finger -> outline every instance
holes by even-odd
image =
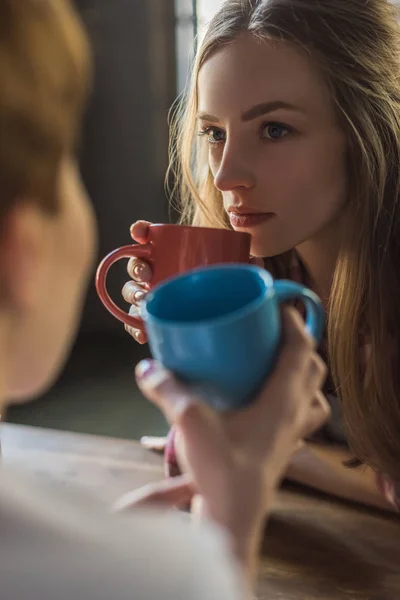
[[[119,512],[142,507],[157,506],[180,506],[187,505],[191,500],[195,492],[194,487],[189,477],[186,474],[172,479],[167,479],[160,482],[152,483],[124,495],[115,502],[111,508],[112,512]]]
[[[283,311],[284,329],[284,336],[283,345],[276,366],[266,382],[258,397],[246,412],[251,413],[264,412],[267,408],[270,412],[275,402],[281,403],[282,397],[296,386],[303,390],[304,388],[303,380],[312,376],[310,365],[313,351],[311,337],[305,332],[304,323],[296,310],[292,308],[285,308]],[[317,371],[317,364],[314,369]],[[264,407],[267,402],[268,406]]]
[[[310,355],[309,368],[309,374],[307,379],[305,383],[306,384],[305,388],[308,393],[313,396],[315,392],[320,391],[326,379],[327,373],[328,372],[326,364],[318,354],[314,352]]]
[[[130,258],[128,262],[127,270],[130,277],[135,281],[139,283],[147,283],[151,281],[152,275],[152,271],[150,266],[146,262],[136,258]]]
[[[303,320],[296,309],[289,307],[285,307],[282,311],[283,334],[282,335],[282,346],[278,358],[277,363],[266,384],[269,390],[270,395],[274,394],[278,397],[285,385],[288,390],[294,387],[300,389],[304,389],[304,383],[309,374],[309,368],[310,362],[314,348],[314,343],[311,337],[305,329]]]
[[[140,308],[132,304],[129,310],[129,315],[134,317],[138,320],[142,327],[136,327],[126,324],[124,325],[125,329],[139,344],[143,344],[147,342],[147,335],[145,330],[145,326],[141,318]]]
[[[164,452],[166,445],[167,439],[166,437],[146,436],[142,436],[140,440],[140,444],[146,449],[151,450],[155,452]]]
[[[138,220],[131,226],[130,230],[130,234],[133,240],[141,244],[146,244],[148,237],[148,231],[150,224],[152,223],[144,220]]]
[[[144,289],[142,284],[132,281],[128,281],[122,289],[122,296],[125,301],[130,304],[138,306],[138,305],[144,298],[148,292]]]
[[[204,521],[205,515],[208,519],[208,515],[206,515],[204,497],[199,494],[195,494],[191,500],[190,511],[191,516],[192,520],[192,523],[199,525]]]
[[[311,402],[311,404],[304,422],[303,430],[300,435],[303,439],[308,437],[323,426],[328,419],[331,413],[330,407],[328,402],[324,395],[321,391],[318,391]]]
[[[158,363],[152,360],[146,360],[139,363],[136,372],[138,385],[145,396],[162,410],[168,421],[175,424],[184,441],[187,465],[203,495],[216,495],[222,484],[222,474],[227,473],[232,465],[232,457],[228,440],[218,415],[208,406],[199,400],[187,387],[182,384]]]
[[[189,389],[182,384],[178,382],[176,378],[157,361],[150,359],[145,359],[138,364],[135,371],[136,379],[139,387],[145,396],[163,412],[169,422],[172,423],[179,419],[181,412],[185,411],[189,405],[198,403],[198,399]]]
[[[295,424],[303,414],[304,407],[298,404],[304,399],[313,398],[317,389],[316,381],[319,364],[315,366],[315,375],[310,367],[313,351],[313,344],[309,335],[305,332],[304,323],[295,309],[289,308],[283,310],[284,328],[284,338],[283,345],[274,370],[267,380],[258,396],[250,406],[230,418],[229,431],[235,435],[235,429],[243,441],[242,444],[250,454],[257,455],[268,452],[273,441],[283,427],[292,427],[295,431]]]
[[[145,344],[148,340],[146,332],[144,330],[136,329],[130,326],[125,324],[124,326],[125,330],[135,341],[141,345]]]
[[[314,350],[315,342],[313,338],[308,332],[305,327],[304,321],[300,314],[294,307],[282,307],[281,315],[282,321],[282,347],[281,354],[285,360],[291,359],[295,360],[303,357],[306,351],[310,352]]]

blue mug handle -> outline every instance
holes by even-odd
[[[274,288],[278,302],[282,303],[299,299],[304,303],[306,310],[306,319],[305,326],[309,333],[313,336],[317,343],[321,341],[324,330],[325,320],[325,312],[321,301],[317,295],[305,286],[289,280],[276,280],[274,283]]]

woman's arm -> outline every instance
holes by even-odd
[[[289,465],[286,476],[288,480],[298,483],[340,498],[368,505],[389,511],[395,510],[378,490],[376,475],[369,467],[364,466],[354,469],[345,467],[343,463],[353,458],[350,452],[341,446],[331,446],[308,443],[299,450],[293,457]]]

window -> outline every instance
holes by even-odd
[[[177,24],[176,31],[177,61],[177,84],[179,93],[184,89],[188,75],[191,61],[194,55],[196,43],[201,39],[205,26],[217,11],[222,4],[224,0],[175,0]]]

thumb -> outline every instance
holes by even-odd
[[[194,487],[190,479],[186,474],[172,479],[168,479],[147,485],[123,495],[115,502],[111,508],[112,512],[120,512],[145,507],[167,507],[188,505],[195,493]]]
[[[136,370],[137,382],[141,390],[148,399],[159,407],[170,422],[175,424],[183,441],[186,463],[200,493],[205,496],[214,496],[215,492],[221,485],[221,473],[227,472],[231,468],[233,459],[230,444],[219,416],[203,401],[199,400],[195,393],[188,387],[179,381],[156,361],[150,360],[140,362]]]
[[[141,244],[146,244],[148,237],[148,231],[151,224],[149,221],[139,220],[132,224],[130,230],[130,234],[133,240]]]
[[[299,312],[293,307],[284,307],[282,311],[282,323],[283,327],[282,336],[282,344],[273,376],[279,379],[281,370],[289,374],[300,370],[309,359],[315,345],[314,340],[307,331],[303,320]]]

